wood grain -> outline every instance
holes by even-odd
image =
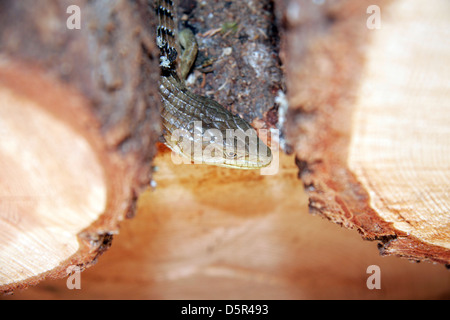
[[[159,74],[156,49],[147,31],[140,29],[141,24],[151,25],[153,12],[149,12],[146,1],[115,1],[98,7],[98,2],[79,1],[77,5],[83,13],[81,29],[67,29],[66,20],[69,16],[66,11],[72,1],[7,1],[0,2],[0,162],[2,169],[0,173],[0,292],[8,292],[35,284],[45,278],[60,278],[68,275],[68,267],[77,266],[82,270],[95,263],[96,259],[109,247],[113,234],[117,234],[120,221],[133,215],[138,192],[148,185],[150,177],[150,160],[156,151],[154,145],[159,135],[159,101],[156,84]]]
[[[352,139],[348,157],[349,167],[370,194],[371,205],[383,219],[393,223],[393,227],[398,230],[432,245],[450,249],[450,85],[450,44],[445,40],[450,38],[450,4],[446,1],[434,1],[426,5],[419,1],[396,1],[389,8],[380,30],[374,33],[362,80],[354,110]]]
[[[382,29],[368,30],[366,8],[374,3],[370,0],[322,2],[318,1],[275,1],[283,44],[281,51],[288,89],[289,108],[286,119],[278,106],[270,110],[270,123],[284,122],[283,135],[296,155],[288,156],[280,152],[279,172],[273,175],[205,166],[175,165],[167,149],[162,146],[150,167],[158,131],[157,102],[157,59],[151,55],[153,45],[140,19],[146,16],[145,1],[117,1],[100,8],[93,2],[81,2],[89,7],[91,22],[81,33],[51,37],[44,31],[53,26],[30,18],[18,20],[38,26],[40,37],[28,37],[10,20],[33,6],[20,9],[23,2],[6,1],[0,4],[16,13],[8,15],[0,9],[2,61],[13,61],[16,68],[12,77],[10,65],[0,65],[0,101],[20,107],[1,109],[11,119],[1,132],[15,132],[21,146],[36,139],[53,142],[34,149],[33,157],[43,162],[41,170],[51,183],[41,185],[53,191],[62,208],[71,204],[79,216],[45,212],[44,220],[34,214],[42,207],[22,201],[20,212],[2,205],[2,248],[12,248],[16,242],[21,249],[1,256],[2,271],[14,261],[27,260],[23,279],[17,267],[12,279],[7,271],[8,291],[35,284],[45,278],[64,277],[67,265],[96,266],[81,273],[81,290],[68,290],[65,280],[46,280],[30,290],[18,291],[8,298],[74,299],[115,298],[184,299],[315,299],[319,298],[378,299],[450,298],[450,275],[441,264],[413,264],[406,260],[378,255],[377,244],[383,255],[403,256],[413,260],[448,263],[448,143],[448,84],[443,79],[448,77],[448,6],[444,0],[433,0],[434,9],[419,1],[376,1],[382,12]],[[21,236],[13,231],[34,224],[22,235],[35,238],[35,245],[67,234],[59,228],[68,217],[70,227],[85,216],[89,228],[73,229],[71,236],[78,238],[79,249],[67,238],[54,242],[61,264],[55,269],[50,262],[49,272],[29,274],[36,255],[26,255],[27,244],[14,241]],[[0,177],[9,183],[0,190],[10,201],[14,195],[36,195],[40,177],[18,179],[35,162],[14,151],[12,143],[1,141],[1,164],[8,168]],[[24,119],[41,119],[37,126],[49,131],[50,137],[41,132],[24,135],[33,125],[17,124],[18,110],[28,111]],[[370,264],[381,268],[381,290],[368,290],[366,283]],[[49,2],[36,17],[64,12],[65,2]],[[79,142],[76,156],[68,160],[63,151],[79,138],[91,148],[86,150]],[[40,260],[52,262],[49,245],[41,244]],[[151,188],[142,194],[138,193],[152,176]],[[115,237],[112,248],[98,260],[98,256],[111,244],[111,234]],[[342,225],[345,229],[308,213],[312,212]],[[380,243],[362,241],[358,234],[345,228],[357,229],[363,237]],[[76,113],[70,107],[79,97],[82,101]],[[62,43],[73,56],[60,55]],[[44,224],[61,217],[53,229]],[[75,176],[81,180],[73,184],[67,182]],[[122,221],[133,216],[137,198],[137,217]],[[59,13],[53,21],[62,24]],[[48,124],[48,118],[54,117],[53,126]],[[58,193],[68,185],[69,192]],[[70,171],[75,167],[84,174]],[[98,200],[92,203],[89,193]],[[15,156],[17,167],[11,168]]]
[[[346,227],[357,229],[364,238],[381,241],[381,252],[417,260],[428,260],[445,264],[450,263],[450,211],[449,166],[450,130],[449,41],[449,2],[441,0],[435,0],[429,3],[418,1],[339,1],[332,3],[300,5],[300,1],[284,1],[279,14],[286,33],[282,55],[287,66],[286,71],[290,106],[287,126],[290,142],[296,151],[298,164],[309,198],[310,210]],[[368,28],[368,22],[373,13],[366,10],[374,5],[380,9],[380,29]]]
[[[68,290],[65,279],[45,281],[36,287],[17,292],[7,299],[381,299],[450,298],[450,274],[440,265],[410,263],[402,259],[380,256],[375,243],[362,240],[357,234],[308,213],[307,197],[297,177],[298,170],[292,156],[280,156],[280,170],[277,175],[261,176],[255,173],[201,165],[173,165],[168,149],[163,146],[154,161],[158,168],[153,177],[157,187],[148,190],[140,197],[136,215],[133,219],[123,222],[111,248],[98,261],[97,265],[80,273],[81,290]],[[366,285],[368,266],[376,264],[381,268],[381,290],[369,290]],[[242,177],[246,178],[245,189],[239,189]]]

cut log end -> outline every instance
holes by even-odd
[[[44,79],[36,72],[24,71],[9,64],[0,66],[0,102],[2,106],[0,110],[1,128],[0,161],[2,165],[0,191],[1,202],[0,223],[0,263],[2,267],[0,286],[10,283],[17,283],[52,270],[77,252],[79,248],[77,234],[97,220],[105,209],[108,189],[102,166],[92,145],[78,131],[83,124],[79,122],[78,126],[68,125],[67,116],[82,112],[86,105],[76,95],[63,89],[58,83]],[[50,252],[42,262],[40,258],[42,252]],[[68,113],[59,118],[63,110]]]
[[[427,260],[446,264],[450,262],[449,182],[450,177],[449,164],[450,119],[449,105],[449,69],[450,46],[446,45],[448,36],[448,2],[435,0],[432,5],[402,1],[379,1],[377,5],[381,12],[381,16],[362,15],[373,4],[369,1],[340,3],[319,8],[311,4],[308,22],[292,15],[286,15],[287,33],[285,44],[285,56],[291,107],[288,126],[291,142],[295,147],[302,178],[310,198],[310,210],[349,228],[355,228],[367,239],[381,241],[381,254],[396,255],[419,261]],[[379,18],[380,28],[369,28],[368,22]]]
[[[157,88],[154,84],[159,76],[158,62],[153,57],[156,51],[146,32],[135,33],[143,22],[151,23],[151,13],[144,1],[133,3],[111,3],[100,8],[84,3],[86,23],[96,20],[95,28],[72,30],[65,28],[65,9],[69,3],[59,2],[36,6],[37,13],[31,13],[27,4],[19,4],[9,1],[2,3],[0,44],[0,189],[0,293],[35,284],[45,278],[60,278],[66,276],[74,265],[83,269],[95,263],[97,257],[108,247],[122,220],[133,215],[138,193],[148,186],[151,175],[150,160],[156,152],[154,145],[159,135],[159,110]],[[54,25],[45,27],[60,27],[59,39],[48,36],[54,31],[45,29],[38,10],[44,11],[48,20],[52,19]],[[28,36],[29,29],[10,22],[11,17],[42,27],[42,32]],[[103,42],[104,30],[110,27],[111,18],[116,22],[116,28],[107,32],[112,39],[119,32],[119,39],[128,45],[124,51],[122,42]],[[99,52],[115,52],[99,62]],[[62,42],[68,50],[61,50]],[[115,80],[120,73],[120,83]]]
[[[145,1],[116,1],[100,7],[94,2],[81,2],[86,25],[79,31],[65,30],[65,11],[70,1],[48,2],[46,6],[33,6],[10,0],[0,4],[0,195],[0,293],[37,284],[42,278],[59,278],[68,274],[71,266],[86,268],[109,246],[121,220],[133,214],[138,194],[150,181],[150,167],[159,133],[158,92],[158,55],[147,30],[152,30],[152,12]],[[284,42],[282,52],[287,77],[289,108],[285,123],[288,141],[295,151],[299,171],[309,197],[310,210],[348,228],[356,228],[366,239],[381,241],[381,254],[400,256],[419,261],[426,260],[450,264],[448,189],[448,85],[450,58],[448,43],[448,3],[444,0],[434,0],[434,8],[419,1],[378,1],[383,17],[381,31],[367,28],[367,10],[372,1],[341,1],[320,4],[293,0],[276,2]],[[282,157],[283,174],[274,179],[261,179],[251,172],[230,173],[203,167],[192,176],[180,167],[172,168],[166,152],[160,165],[169,178],[162,176],[158,188],[162,196],[147,206],[159,212],[162,221],[171,213],[173,226],[165,231],[152,215],[142,234],[147,236],[149,227],[159,231],[140,241],[141,249],[156,239],[153,251],[143,257],[148,261],[155,258],[152,253],[169,254],[171,265],[182,266],[175,274],[186,274],[179,247],[185,247],[183,254],[192,253],[191,243],[173,236],[180,228],[192,237],[200,255],[191,256],[196,270],[198,261],[212,261],[209,241],[220,238],[230,220],[237,227],[236,236],[248,228],[252,233],[231,243],[223,257],[220,251],[216,259],[236,257],[236,247],[244,247],[248,239],[268,253],[266,269],[256,262],[255,271],[303,274],[295,271],[303,259],[292,260],[304,245],[298,238],[298,206],[303,205],[304,195],[291,158]],[[205,236],[203,226],[191,230],[193,217],[201,217],[204,210],[210,210],[219,235]],[[178,222],[177,215],[187,203],[193,203],[183,225]],[[216,174],[234,177],[225,186]],[[182,187],[183,202],[172,202],[173,194],[179,194]],[[252,256],[253,245],[240,252],[242,257]],[[281,252],[275,260],[270,249],[272,245]],[[149,279],[160,281],[158,270],[145,267],[158,275]],[[214,218],[222,208],[224,212],[222,221]],[[328,246],[333,240],[328,238],[317,246]],[[238,198],[240,202],[231,202],[225,194]],[[15,21],[24,21],[28,27],[18,27]],[[250,273],[239,273],[239,278],[248,279]],[[265,284],[273,278],[263,276],[261,283]],[[248,189],[252,189],[254,197],[246,198]],[[315,231],[306,237],[313,243]],[[169,246],[166,236],[176,238]],[[280,224],[276,219],[284,214],[285,219]],[[308,257],[316,257],[316,247]],[[305,272],[315,269],[308,265]],[[191,195],[203,191],[200,197]]]
[[[0,276],[0,287],[5,291],[21,286],[24,281],[29,284],[45,276],[50,277],[65,273],[64,268],[70,265],[86,266],[102,251],[109,238],[109,233],[117,229],[117,221],[123,218],[122,208],[112,201],[115,197],[125,197],[112,187],[126,178],[125,167],[108,155],[98,129],[99,124],[90,111],[90,103],[79,94],[69,89],[54,79],[45,76],[32,68],[23,69],[21,65],[9,62],[0,66],[0,125],[1,129],[0,160],[1,166],[0,183],[0,262],[2,269]],[[107,211],[109,223],[102,223],[102,229],[98,229],[94,224]],[[85,239],[80,242],[79,234],[84,234]]]

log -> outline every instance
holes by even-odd
[[[35,287],[14,292],[8,299],[234,299],[450,299],[450,274],[443,266],[426,263],[411,263],[404,259],[380,256],[375,243],[361,240],[359,235],[308,213],[308,199],[298,178],[298,170],[293,157],[280,154],[280,167],[277,174],[262,176],[257,172],[235,170],[198,165],[174,165],[169,150],[161,147],[153,163],[159,169],[151,176],[156,186],[142,193],[138,201],[136,217],[121,224],[120,233],[116,236],[110,249],[102,255],[95,266],[79,274],[80,289],[68,289],[71,279],[45,280]],[[369,276],[366,269],[371,265],[378,265],[381,271],[381,290],[369,290],[365,284]],[[178,313],[176,308],[169,312]]]
[[[97,257],[110,246],[112,236],[118,233],[121,220],[134,216],[136,201],[141,191],[148,187],[151,176],[151,161],[156,151],[155,144],[160,134],[158,83],[159,61],[154,42],[155,18],[148,1],[79,1],[82,23],[80,29],[69,29],[66,24],[71,18],[67,11],[72,3],[66,1],[44,5],[25,1],[19,4],[12,1],[2,2],[2,38],[0,50],[3,61],[1,88],[5,91],[4,99],[11,107],[4,110],[4,133],[17,147],[31,136],[36,136],[33,146],[24,145],[25,153],[4,174],[4,201],[2,238],[0,290],[6,293],[35,284],[45,278],[53,279],[66,277],[74,265],[83,270],[97,262]],[[254,13],[238,23],[232,21],[218,30],[220,35],[208,34],[208,30],[219,27],[228,19],[232,19],[231,10],[224,10],[229,4],[223,2],[214,7],[197,5],[198,20],[189,20],[200,33],[200,61],[189,84],[195,92],[214,97],[259,128],[276,125],[275,95],[282,86],[279,60],[274,56],[270,12],[260,3],[251,4]],[[181,7],[180,22],[184,23],[193,8],[187,0]],[[16,158],[16,150],[6,144],[2,152],[2,159]],[[223,13],[221,25],[212,19],[206,19],[215,9]],[[231,7],[235,15],[248,5],[238,2]],[[169,193],[180,187],[175,183],[166,186]],[[10,173],[19,171],[23,172],[20,180]],[[255,56],[245,57],[247,50],[255,50]],[[23,191],[18,187],[31,183],[31,188]],[[14,125],[19,117],[23,118],[20,128]],[[33,221],[39,221],[42,227],[32,227]],[[258,87],[250,79],[261,79]],[[200,173],[192,178],[205,180]],[[17,25],[16,21],[26,21],[27,25]],[[207,67],[211,61],[215,61],[213,69]],[[16,238],[25,238],[25,243],[17,242]],[[38,212],[32,212],[30,207],[39,208]],[[57,199],[59,207],[50,199]],[[22,108],[29,116],[24,118]],[[217,198],[221,193],[211,193]],[[266,79],[267,71],[272,77]],[[236,81],[242,76],[245,81]],[[15,231],[18,237],[11,237]]]
[[[139,197],[137,217],[122,224],[111,249],[100,259],[97,266],[81,273],[81,290],[68,290],[66,280],[45,281],[39,286],[16,294],[13,298],[104,298],[207,299],[394,298],[448,298],[448,272],[441,267],[428,264],[410,264],[403,260],[378,257],[374,243],[361,241],[351,233],[307,214],[307,199],[303,185],[309,197],[310,210],[346,227],[355,228],[367,239],[382,241],[385,249],[390,241],[417,239],[400,232],[372,207],[367,189],[348,165],[347,155],[358,91],[372,49],[374,31],[366,28],[368,1],[337,1],[330,5],[319,1],[300,3],[303,20],[299,21],[294,1],[275,1],[282,44],[281,54],[287,78],[289,109],[285,117],[285,104],[275,104],[277,91],[284,88],[277,62],[277,39],[269,2],[221,2],[186,10],[186,23],[193,25],[200,39],[200,61],[206,62],[212,57],[214,70],[206,70],[200,65],[194,71],[195,91],[213,97],[260,128],[282,129],[280,143],[295,155],[279,154],[279,171],[273,175],[262,175],[258,172],[229,170],[210,166],[174,165],[168,149],[161,145],[153,162],[152,187]],[[113,83],[105,93],[104,86],[93,87],[96,81],[73,82],[72,77],[56,76],[67,87],[72,83],[76,91],[89,101],[94,101],[94,107],[86,108],[100,124],[93,134],[122,167],[102,171],[106,186],[119,189],[112,201],[118,205],[105,210],[87,229],[90,235],[116,235],[120,220],[135,213],[133,203],[148,180],[150,159],[154,154],[157,99],[155,95],[157,68],[153,44],[144,30],[152,30],[152,23],[142,17],[148,12],[142,3],[117,1],[111,3],[119,8],[113,11],[114,23],[107,24],[106,36],[121,30],[122,21],[128,21],[133,36],[112,38],[126,42],[118,48],[126,51],[135,44],[140,68],[131,62],[121,69],[120,78],[109,66],[105,83]],[[116,86],[127,72],[138,75],[132,82],[138,96],[148,99],[137,116],[138,127],[126,115],[137,111],[127,103],[120,106],[129,111],[111,120],[99,107],[98,93],[112,105],[116,102]],[[83,268],[93,263],[101,250],[82,239],[83,232],[77,232],[77,241],[90,248],[75,255],[84,262],[62,260],[62,266],[79,265]],[[366,288],[367,267],[372,264],[380,265],[383,275],[383,290],[371,291]],[[393,252],[408,258],[448,263],[428,246],[410,254]],[[9,291],[48,278],[64,276],[65,268],[56,266],[53,270],[9,287]],[[88,30],[111,16],[100,4]],[[91,70],[99,65],[99,53],[83,55],[96,62],[89,65]],[[113,63],[122,67],[123,50],[111,50],[106,56],[119,51],[122,55]],[[378,3],[383,13],[392,10],[387,1]],[[221,33],[225,21],[238,23]],[[103,44],[115,44],[110,37],[101,37]],[[73,45],[68,47],[87,50],[86,46]],[[105,160],[97,166],[109,168]],[[123,119],[126,125],[112,125]],[[51,251],[44,247],[44,257]],[[134,19],[117,19],[123,15]],[[60,52],[60,48],[43,52]],[[107,116],[104,123],[99,113]],[[53,68],[45,66],[46,74]],[[91,192],[88,188],[80,198]],[[118,214],[109,221],[112,212]]]
[[[450,174],[449,165],[450,122],[449,41],[450,14],[448,1],[435,0],[427,3],[419,1],[342,1],[320,5],[298,1],[283,2],[278,14],[285,28],[283,51],[290,107],[287,126],[290,141],[294,147],[301,178],[309,197],[310,211],[346,227],[357,229],[365,239],[380,241],[381,254],[399,256],[418,261],[431,261],[446,264],[450,264]]]
[[[74,10],[73,1],[1,1],[0,7],[0,164],[0,292],[8,292],[34,284],[45,278],[58,278],[67,276],[69,266],[77,266],[82,270],[96,262],[97,257],[110,246],[113,235],[118,233],[120,220],[133,216],[138,194],[147,187],[151,176],[149,163],[156,152],[155,144],[159,135],[159,98],[156,85],[159,75],[158,54],[149,31],[152,27],[152,14],[145,1],[77,1]],[[81,23],[79,29],[70,27],[78,11]]]

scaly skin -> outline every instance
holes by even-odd
[[[159,22],[157,28],[157,43],[160,49],[161,72],[160,85],[160,92],[163,108],[162,112],[163,136],[168,147],[194,162],[241,169],[258,169],[268,166],[272,160],[272,155],[270,149],[257,136],[256,132],[249,123],[238,116],[233,114],[214,100],[190,92],[178,76],[176,69],[178,55],[177,32],[175,25],[174,1],[168,0],[155,0],[155,7]],[[189,31],[184,31],[180,41],[186,52],[181,58],[181,74],[186,76],[196,56],[196,45],[194,35]]]

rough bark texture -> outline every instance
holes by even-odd
[[[188,81],[188,85],[193,92],[210,97],[218,101],[224,106],[251,123],[257,128],[276,128],[278,120],[276,116],[279,107],[275,100],[280,91],[285,91],[278,53],[279,41],[273,14],[273,3],[269,1],[225,1],[205,2],[199,1],[181,0],[178,10],[179,22],[179,28],[191,28],[197,36],[199,47],[199,53],[191,77]]]
[[[346,227],[357,229],[365,239],[381,241],[381,254],[396,255],[415,260],[429,260],[446,264],[450,262],[448,195],[448,167],[446,162],[448,151],[448,109],[440,99],[448,99],[448,70],[441,67],[448,64],[448,46],[443,45],[448,37],[448,2],[435,0],[433,5],[417,1],[406,4],[402,2],[393,5],[388,1],[338,1],[322,3],[290,0],[278,2],[278,14],[284,31],[282,56],[286,71],[289,102],[287,129],[289,140],[295,149],[300,175],[309,196],[309,210]],[[381,11],[381,29],[368,29],[367,24],[372,11],[366,12],[371,5],[376,5]],[[403,123],[407,115],[415,115],[405,127],[404,136],[410,139],[399,138],[394,124],[390,135],[383,132],[388,123]],[[428,122],[414,110],[423,110],[425,104],[431,113],[439,114],[440,120]],[[361,138],[361,132],[366,133],[370,121],[379,118],[372,136]],[[364,148],[355,143],[362,141],[374,141],[371,147]],[[427,207],[419,218],[414,212],[423,206]],[[426,146],[433,145],[431,160]],[[397,141],[399,146],[395,148],[388,148]],[[367,172],[376,172],[372,177]]]
[[[387,241],[410,240],[376,212],[369,203],[370,195],[347,165],[349,130],[359,82],[363,77],[363,68],[370,43],[366,25],[368,1],[337,1],[320,5],[320,1],[293,1],[276,1],[284,47],[281,53],[288,78],[290,110],[286,118],[283,106],[274,104],[276,91],[283,88],[277,69],[276,41],[271,42],[273,18],[270,14],[271,1],[218,1],[206,2],[184,1],[186,17],[180,19],[193,26],[200,40],[201,61],[212,60],[213,70],[195,69],[198,92],[208,95],[262,127],[274,128],[286,124],[289,141],[298,158],[279,154],[279,172],[264,176],[257,172],[234,170],[209,166],[174,165],[167,149],[161,145],[153,164],[152,188],[140,196],[137,217],[123,224],[114,246],[99,262],[98,266],[81,273],[81,290],[68,290],[66,280],[46,281],[37,287],[17,293],[13,298],[63,298],[236,299],[379,298],[449,298],[449,275],[443,267],[429,264],[411,264],[406,260],[379,257],[373,243],[363,241],[356,235],[307,214],[307,199],[298,175],[299,171],[310,197],[310,210],[344,226],[357,228],[367,239]],[[104,214],[88,229],[87,240],[101,234],[97,241],[81,241],[88,254],[75,256],[70,262],[84,266],[108,244],[110,235],[118,231],[117,224],[137,195],[135,187],[146,183],[148,167],[144,165],[155,140],[156,99],[157,59],[147,60],[147,52],[154,53],[144,17],[147,8],[143,2],[113,1],[82,2],[89,8],[90,22],[81,45],[63,46],[71,50],[79,50],[88,62],[84,74],[73,83],[70,77],[60,75],[70,69],[70,65],[51,64],[59,56],[61,47],[54,47],[54,58],[47,59],[49,74],[82,92],[81,96],[96,103],[86,113],[97,122],[92,139],[113,155],[115,166],[104,165],[109,188],[110,206],[117,215]],[[382,271],[382,290],[369,290],[366,285],[368,265],[379,265]],[[430,255],[429,247],[409,246],[402,255],[442,261],[442,255]],[[64,275],[64,267],[38,277]],[[128,92],[128,73],[136,75]],[[126,20],[131,27],[118,36]],[[230,29],[219,32],[226,21]],[[99,156],[103,165],[110,158]],[[270,74],[269,81],[258,72]],[[118,96],[120,92],[133,94],[129,96]],[[102,99],[109,101],[103,109]],[[383,8],[388,2],[377,2]],[[197,3],[196,10],[189,5]]]
[[[156,86],[159,77],[158,56],[153,41],[153,12],[148,8],[147,1],[11,1],[0,2],[0,83],[2,91],[2,144],[1,162],[10,170],[1,176],[1,247],[4,251],[12,245],[16,246],[14,254],[2,255],[0,291],[7,291],[34,284],[47,277],[54,278],[66,276],[66,267],[77,264],[83,269],[96,261],[97,257],[109,246],[121,220],[133,216],[138,195],[148,184],[151,174],[149,164],[156,151],[154,146],[159,134],[159,99]],[[11,267],[15,261],[34,259],[29,265],[39,266],[41,256],[43,263],[49,256],[49,243],[65,237],[66,233],[74,233],[75,245],[69,256],[57,256],[53,266],[45,267],[43,272],[39,267]],[[56,227],[59,219],[67,219],[65,226],[71,225],[90,208],[80,206],[72,216],[62,214],[56,204],[68,195],[70,199],[61,208],[75,207],[93,194],[82,194],[86,191],[104,190],[105,199],[92,199],[92,203],[98,212],[86,212],[90,220],[80,221],[82,230]],[[19,163],[19,154],[30,151],[26,142],[19,151],[8,154],[17,137],[36,124],[37,132],[29,132],[23,141],[32,141],[35,136],[42,138],[32,147],[36,150],[42,149]],[[81,29],[68,29],[66,22],[74,12],[67,10],[72,4],[80,8]],[[27,257],[27,249],[18,242],[22,233],[44,251],[35,250]],[[48,217],[39,215],[38,210],[44,201],[49,207]],[[47,146],[57,154],[68,151],[59,158],[44,154]],[[44,196],[38,185],[56,187]],[[26,171],[26,164],[33,167],[29,175],[18,176],[19,172]],[[55,132],[66,132],[72,141],[65,141]],[[30,121],[30,126],[17,127],[18,121]],[[31,194],[20,186],[37,186]],[[48,168],[48,177],[41,177],[42,168]],[[65,181],[63,172],[73,172]],[[24,199],[33,199],[29,207]],[[10,186],[19,186],[15,192]],[[40,119],[45,119],[46,123],[39,123]]]
[[[16,292],[7,299],[245,299],[448,299],[450,295],[450,276],[448,271],[440,265],[411,263],[404,259],[379,256],[375,243],[361,240],[359,235],[308,213],[308,199],[297,176],[298,171],[293,156],[280,155],[280,169],[276,175],[262,176],[255,172],[198,165],[174,165],[166,148],[162,148],[153,162],[159,168],[154,174],[155,188],[143,193],[139,199],[136,217],[122,224],[120,232],[115,238],[112,246],[99,260],[97,265],[81,273],[80,278],[81,290],[69,290],[65,279],[44,282],[36,287]],[[369,290],[366,285],[368,265],[378,265],[381,270],[381,290]]]

